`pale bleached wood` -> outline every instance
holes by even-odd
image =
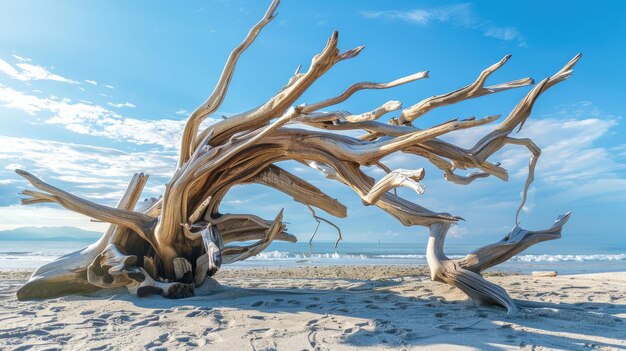
[[[178,257],[173,260],[173,262],[176,280],[179,281],[183,280],[187,274],[190,278],[191,277],[192,271],[192,266],[190,262],[188,261],[183,257]]]
[[[199,126],[206,117],[218,109],[225,97],[238,60],[240,56],[253,42],[259,34],[261,30],[275,18],[275,12],[280,2],[279,0],[274,0],[269,7],[264,16],[250,31],[243,41],[230,55],[225,65],[219,80],[212,93],[203,104],[191,113],[185,126],[181,140],[181,151],[179,163],[179,168],[183,165],[196,149],[195,141]]]
[[[154,259],[150,256],[144,256],[143,267],[148,274],[153,278],[155,278],[158,276],[156,267],[154,263]]]
[[[148,200],[136,206],[148,176],[136,174],[116,208],[100,205],[61,190],[24,171],[16,171],[38,190],[25,190],[23,204],[57,203],[68,209],[112,225],[98,242],[81,251],[66,256],[37,270],[29,282],[17,292],[20,299],[41,298],[122,286],[139,295],[158,294],[170,297],[188,297],[223,265],[239,261],[258,254],[275,240],[295,242],[296,237],[286,232],[282,210],[272,222],[250,214],[221,214],[220,205],[231,188],[243,184],[260,184],[282,192],[308,208],[317,222],[327,222],[337,228],[341,240],[341,229],[315,213],[313,206],[337,217],[345,217],[348,211],[344,205],[307,181],[275,165],[283,161],[294,161],[322,172],[326,177],[349,187],[368,205],[376,206],[407,226],[424,226],[430,229],[427,257],[433,279],[456,286],[478,302],[499,304],[513,314],[520,308],[504,289],[484,279],[480,274],[485,269],[504,262],[535,243],[558,238],[569,214],[560,217],[552,228],[541,231],[529,231],[519,227],[520,210],[524,206],[541,150],[531,139],[519,139],[509,136],[526,122],[538,97],[549,88],[569,77],[580,56],[576,56],[557,72],[532,88],[500,124],[496,124],[470,148],[464,148],[440,139],[450,132],[489,125],[500,117],[453,119],[434,126],[414,127],[415,120],[436,108],[534,83],[530,77],[486,87],[486,80],[509,60],[510,55],[482,71],[474,82],[458,90],[424,99],[402,110],[402,102],[393,100],[378,106],[364,106],[361,113],[324,109],[344,102],[360,90],[388,89],[428,77],[428,71],[423,71],[385,83],[362,82],[351,85],[339,95],[309,104],[298,101],[312,85],[338,63],[357,56],[363,51],[362,45],[341,53],[338,47],[339,35],[334,31],[321,51],[311,59],[308,69],[298,68],[283,87],[260,106],[224,119],[201,130],[201,123],[219,108],[227,93],[239,58],[274,17],[279,1],[274,0],[260,20],[229,56],[212,93],[189,117],[183,130],[178,164],[161,197]],[[523,146],[531,152],[529,168],[513,230],[500,242],[481,248],[456,261],[446,257],[443,248],[448,229],[462,218],[448,213],[432,211],[398,195],[396,188],[405,186],[421,194],[425,189],[421,182],[425,176],[424,169],[410,170],[388,168],[381,159],[394,154],[404,153],[421,157],[442,171],[445,179],[456,184],[466,185],[490,175],[507,181],[507,171],[499,163],[488,160],[506,145]],[[377,180],[364,173],[363,167],[380,167],[386,174]],[[364,131],[364,136],[353,137],[337,131]],[[257,241],[251,245],[235,246],[233,242]]]
[[[456,286],[478,302],[489,304],[498,304],[506,308],[509,314],[516,314],[520,309],[504,289],[484,279],[480,274],[484,270],[506,261],[518,253],[535,244],[543,241],[556,239],[560,238],[563,225],[568,221],[570,213],[558,217],[553,226],[549,229],[537,231],[531,231],[524,229],[517,225],[512,230],[502,241],[478,249],[460,259],[450,259],[444,254],[443,247],[450,224],[436,223],[430,226],[430,235],[427,248],[427,261],[431,271],[431,279],[444,282]]]
[[[111,288],[127,286],[134,281],[128,277],[128,272],[136,266],[137,262],[137,257],[133,255],[127,255],[122,253],[117,245],[113,244],[109,244],[90,265],[87,270],[87,276],[89,283],[102,288]]]
[[[558,273],[557,271],[533,271],[531,274],[532,277],[537,277],[541,278],[550,277],[555,277],[559,274]]]
[[[194,278],[194,283],[196,287],[202,284],[206,278],[211,265],[210,258],[209,260],[209,255],[205,253],[198,257],[196,261],[196,266]]]
[[[220,234],[217,228],[213,225],[209,224],[206,229],[201,232],[203,245],[208,258],[209,259],[208,264],[207,275],[212,276],[218,271],[221,266],[222,262],[222,258],[221,251],[224,250],[224,243]]]
[[[127,232],[115,225],[111,225],[98,241],[82,249],[63,256],[36,269],[27,283],[18,290],[17,297],[21,300],[51,297],[67,294],[85,293],[95,291],[101,288],[87,282],[87,268],[100,253],[110,244],[119,242]],[[137,173],[132,178],[116,207],[123,210],[130,210],[134,208],[147,181],[148,175],[141,173]]]
[[[293,197],[295,201],[313,206],[319,208],[336,217],[347,217],[347,208],[336,199],[330,197],[314,186],[302,179],[275,165],[271,165],[251,179],[250,182],[261,184],[271,187],[287,194]]]
[[[425,169],[421,168],[417,170],[395,169],[386,175],[377,182],[374,185],[364,197],[364,201],[369,204],[372,204],[379,200],[382,196],[390,190],[401,186],[409,188],[413,190],[420,195],[424,193],[425,187],[418,182],[423,179],[425,175]]]
[[[236,247],[232,247],[226,246],[223,250],[223,263],[227,264],[237,262],[256,255],[264,250],[278,235],[283,229],[282,219],[283,215],[283,210],[281,210],[275,219],[272,225],[266,232],[265,237],[254,244],[248,246]]]
[[[309,240],[309,245],[310,249],[312,246],[312,242],[318,230],[321,223],[322,222],[324,222],[331,226],[337,230],[337,238],[335,242],[334,246],[336,249],[339,243],[342,239],[343,239],[341,229],[336,225],[330,221],[324,218],[318,216],[315,211],[311,206],[307,205],[307,207],[311,214],[314,219],[317,223],[316,227],[314,231]]]
[[[521,87],[533,84],[532,78],[526,78],[488,87],[484,87],[486,79],[494,72],[500,68],[510,59],[511,55],[507,55],[502,60],[482,71],[478,78],[471,84],[455,91],[445,94],[431,97],[421,101],[418,103],[403,110],[399,118],[399,124],[408,124],[417,118],[434,109],[443,106],[455,103],[469,99],[476,98],[489,94],[509,89]]]
[[[257,216],[249,214],[225,214],[216,219],[211,219],[211,223],[217,227],[221,235],[224,244],[235,242],[239,242],[255,240],[259,240],[265,237],[265,233],[272,226],[272,221],[264,220]],[[287,232],[283,231],[276,236],[275,240],[286,241],[294,243],[297,242],[297,238]]]

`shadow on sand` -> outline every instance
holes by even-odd
[[[528,346],[539,346],[552,349],[583,350],[598,348],[623,348],[614,341],[626,339],[626,324],[623,317],[614,316],[626,314],[626,304],[618,304],[590,302],[572,304],[562,303],[542,308],[530,308],[515,316],[507,316],[503,309],[481,306],[467,300],[445,301],[440,295],[424,298],[406,297],[393,290],[410,291],[410,286],[403,290],[402,282],[341,279],[350,283],[348,288],[312,289],[303,288],[275,289],[242,288],[222,285],[214,289],[209,295],[199,296],[178,300],[169,300],[156,296],[140,299],[121,292],[116,298],[126,300],[140,307],[167,311],[187,308],[193,317],[193,311],[207,311],[219,315],[222,308],[239,310],[247,313],[294,314],[305,312],[313,314],[308,323],[310,347],[315,348],[324,344],[318,334],[331,333],[339,336],[343,344],[358,347],[373,346],[394,347],[416,347],[443,343],[473,347],[483,350],[498,350]],[[366,320],[348,325],[334,319],[336,315]],[[590,336],[603,342],[591,341]]]

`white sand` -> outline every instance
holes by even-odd
[[[218,278],[222,285],[214,294],[179,300],[168,300],[160,297],[138,298],[130,296],[122,290],[88,296],[72,296],[43,301],[17,302],[14,291],[25,281],[25,274],[17,272],[0,272],[0,350],[50,349],[79,350],[191,349],[240,350],[350,350],[373,349],[466,350],[550,349],[567,350],[609,350],[626,349],[626,273],[595,274],[536,279],[523,275],[493,276],[489,278],[507,289],[515,299],[560,303],[559,308],[534,308],[509,318],[503,310],[475,305],[456,289],[427,280],[424,269],[412,267],[391,267],[355,266],[339,267],[252,269],[228,269],[220,272]]]

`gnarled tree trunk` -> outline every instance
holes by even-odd
[[[457,184],[468,184],[480,178],[494,176],[507,181],[507,171],[488,158],[508,144],[526,147],[532,153],[520,210],[525,202],[540,150],[530,139],[516,139],[509,136],[514,129],[524,125],[539,94],[569,77],[580,55],[571,60],[560,70],[531,89],[506,118],[467,150],[437,138],[452,131],[494,123],[500,116],[449,121],[426,129],[413,127],[414,120],[435,108],[534,83],[530,77],[485,87],[488,77],[508,61],[509,55],[480,73],[473,83],[452,92],[428,98],[406,108],[398,101],[390,101],[370,111],[356,114],[326,109],[348,99],[359,90],[390,88],[429,77],[427,72],[420,72],[385,83],[360,82],[348,87],[343,93],[323,101],[295,105],[302,94],[337,63],[357,56],[364,47],[339,52],[337,31],[333,33],[320,53],[314,56],[307,72],[296,71],[280,91],[259,107],[230,117],[201,130],[200,125],[206,117],[217,111],[225,96],[238,59],[273,17],[279,1],[273,1],[266,13],[229,57],[213,93],[188,118],[182,135],[177,168],[162,197],[139,209],[136,205],[147,178],[144,174],[135,174],[116,209],[85,200],[45,183],[28,172],[16,171],[40,191],[24,190],[23,204],[55,202],[68,209],[111,224],[110,228],[97,243],[40,268],[18,292],[19,299],[42,298],[71,293],[87,292],[102,288],[125,286],[139,295],[156,293],[171,297],[190,296],[194,288],[216,272],[221,265],[245,259],[262,251],[274,240],[296,241],[295,237],[285,232],[281,211],[274,220],[265,220],[250,214],[220,214],[219,206],[226,193],[235,185],[250,183],[262,184],[285,193],[309,207],[317,221],[313,206],[337,217],[346,217],[346,207],[306,181],[275,165],[279,161],[294,160],[322,172],[328,177],[353,188],[366,205],[375,205],[408,226],[429,226],[428,262],[434,279],[456,286],[480,302],[499,304],[514,313],[517,308],[505,290],[479,276],[482,270],[505,261],[535,243],[558,238],[569,215],[561,216],[552,228],[544,231],[528,231],[516,226],[501,242],[479,249],[460,260],[451,260],[442,252],[446,231],[459,217],[429,210],[390,192],[397,187],[408,187],[420,194],[425,190],[419,182],[425,177],[425,170],[390,170],[380,159],[395,152],[419,155],[443,171],[445,179]],[[388,174],[377,181],[363,173],[363,167],[380,167]],[[357,139],[333,132],[341,130],[361,130],[365,133]],[[379,118],[398,110],[399,115],[383,123]],[[247,246],[228,245],[234,242],[258,240]],[[464,175],[454,173],[459,170],[477,170]]]

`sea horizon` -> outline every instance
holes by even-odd
[[[340,242],[335,250],[333,242],[324,241],[309,243],[304,241],[295,243],[274,242],[263,252],[247,260],[223,266],[223,269],[249,267],[296,267],[342,265],[413,265],[417,266],[426,265],[425,242],[407,243],[392,243]],[[571,245],[561,245],[556,249],[547,245],[537,245],[519,254],[492,270],[514,273],[529,273],[533,271],[553,270],[563,274],[575,274],[626,271],[626,249],[619,247],[590,247],[578,244]],[[81,249],[91,244],[92,240],[75,239],[71,240],[0,240],[0,270],[33,270],[64,255]],[[481,244],[467,244],[449,244],[446,248],[446,254],[451,258],[459,258],[479,247]]]

